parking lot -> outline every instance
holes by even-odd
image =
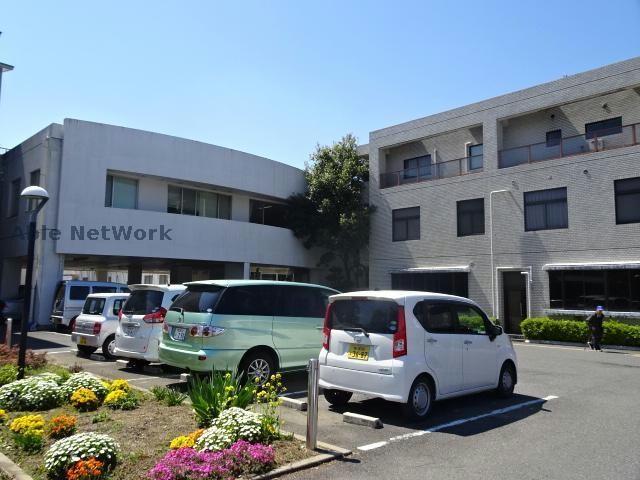
[[[640,351],[607,351],[599,353],[573,347],[526,344],[516,344],[519,361],[519,381],[513,398],[504,400],[487,393],[436,403],[428,421],[421,424],[407,424],[395,404],[356,395],[344,410],[380,418],[385,427],[377,429],[344,423],[341,410],[333,409],[320,397],[319,440],[350,449],[355,453],[346,459],[294,474],[290,478],[369,478],[379,476],[407,478],[517,478],[522,479],[561,478],[565,479],[602,478],[640,479],[640,458],[636,453],[640,441],[640,407]],[[30,333],[30,346],[36,350],[48,351],[52,360],[69,365],[76,363],[99,375],[123,378],[142,388],[179,383],[179,372],[164,373],[158,368],[151,367],[142,372],[133,372],[114,362],[107,362],[98,354],[88,359],[76,357],[68,335],[50,332]],[[305,433],[306,417],[304,412],[283,408],[284,428],[301,434]],[[285,374],[285,383],[292,397],[306,398],[306,372]]]

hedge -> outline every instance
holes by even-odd
[[[523,321],[520,326],[525,338],[535,340],[548,340],[583,343],[589,338],[589,331],[586,321],[558,320],[547,318],[531,318]],[[603,325],[604,329],[603,344],[627,346],[636,346],[640,347],[640,326],[629,325],[614,321],[605,321]]]

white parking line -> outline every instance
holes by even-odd
[[[432,427],[428,429],[422,430],[393,437],[388,440],[357,447],[358,450],[365,451],[376,449],[397,441],[404,440],[425,435],[431,433],[448,428],[490,417],[506,413],[536,404],[543,403],[553,399],[557,399],[557,396],[551,395],[543,398],[528,401],[500,409],[494,410],[485,414],[458,420]]]
[[[46,354],[51,355],[57,354],[70,353],[77,351],[75,350],[64,350],[60,351],[56,350],[57,351],[45,351]]]
[[[560,349],[569,350],[582,351],[587,350],[583,347],[560,346],[554,345],[537,344],[525,343],[518,343],[514,342],[514,346],[518,346],[518,347],[522,346],[529,347],[543,348],[554,349]]]

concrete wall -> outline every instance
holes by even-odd
[[[535,111],[562,112],[569,123],[584,132],[584,123],[623,114],[623,124],[631,123],[640,117],[640,106],[635,88],[640,84],[640,57],[630,60],[428,117],[372,132],[368,147],[371,174],[370,201],[378,208],[372,219],[370,246],[370,288],[387,288],[391,286],[391,272],[408,268],[469,265],[469,295],[491,313],[492,307],[491,267],[489,225],[489,192],[508,188],[508,193],[493,194],[493,206],[495,267],[532,268],[531,314],[540,316],[548,306],[548,275],[541,267],[547,263],[574,262],[640,261],[640,224],[616,225],[613,180],[640,176],[640,147],[636,146],[499,169],[496,156],[502,142],[538,141],[550,127],[541,120],[547,112],[530,115]],[[380,189],[378,181],[388,151],[401,151],[406,143],[419,143],[444,133],[463,130],[480,122],[483,126],[484,154],[484,171],[470,175]],[[567,186],[569,229],[524,232],[523,193],[528,191]],[[485,235],[457,237],[456,201],[483,197],[485,201]],[[421,209],[421,239],[413,241],[392,242],[391,210],[415,206]],[[602,115],[602,99],[584,100],[601,94],[612,111]],[[498,284],[497,316],[502,314],[502,285]],[[507,117],[509,128],[502,132],[501,123]]]

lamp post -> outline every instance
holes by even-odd
[[[25,370],[25,362],[28,326],[30,317],[30,311],[32,283],[36,230],[36,221],[37,215],[49,199],[49,194],[44,188],[37,186],[31,186],[26,188],[22,191],[20,196],[28,201],[33,200],[38,202],[34,209],[30,213],[30,217],[28,237],[28,254],[25,285],[25,291],[23,311],[21,326],[21,333],[19,346],[18,369],[18,379],[24,378]]]

